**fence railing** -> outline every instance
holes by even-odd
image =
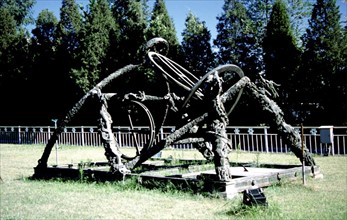
[[[229,126],[227,129],[228,138],[231,142],[234,150],[263,152],[278,153],[285,153],[291,150],[282,140],[278,134],[268,127],[263,126],[255,127],[235,127]],[[23,144],[47,144],[47,143],[54,131],[54,128],[47,126],[0,126],[0,143]],[[62,145],[97,146],[103,146],[96,127],[77,126],[75,127],[66,127],[60,135],[57,143]],[[143,146],[149,138],[149,134],[146,133],[147,127],[138,127],[134,128],[135,132],[131,132],[129,127],[114,127],[114,133],[118,142],[121,147],[135,147],[135,138],[138,145]],[[303,127],[305,145],[312,153],[319,154],[326,154],[326,144],[321,143],[320,136],[320,131],[319,127]],[[333,127],[333,141],[330,145],[331,149],[331,154],[342,155],[347,154],[347,149],[346,145],[347,139],[347,127]],[[155,140],[156,143],[166,138],[169,134],[175,130],[175,127],[168,127],[161,128]],[[193,144],[176,144],[170,147],[177,149],[194,149]],[[294,127],[300,133],[301,127]]]

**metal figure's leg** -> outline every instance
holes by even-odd
[[[240,88],[246,87],[251,92],[250,96],[256,100],[260,105],[262,109],[271,115],[272,120],[271,124],[276,128],[279,134],[288,145],[294,154],[302,161],[304,160],[306,165],[310,166],[316,164],[311,154],[307,148],[304,149],[304,154],[302,153],[301,144],[301,138],[298,132],[290,125],[286,123],[283,117],[283,113],[279,106],[272,100],[267,96],[263,89],[258,88],[248,77],[244,77],[225,92],[222,96],[221,101],[224,103],[234,96]]]
[[[226,124],[218,120],[216,120],[212,123],[211,128],[212,132],[211,133],[211,137],[212,149],[214,153],[214,160],[215,168],[217,176],[220,181],[227,181],[231,179],[232,178],[230,170],[230,163],[228,157],[229,150],[228,146],[228,142],[225,127],[226,129]]]
[[[82,97],[73,107],[62,120],[59,121],[59,124],[57,128],[49,140],[40,159],[39,159],[37,167],[35,169],[35,174],[40,172],[44,169],[47,168],[47,162],[53,147],[66,126],[75,116],[79,111],[81,109],[85,102],[89,97],[95,89],[101,89],[120,76],[137,68],[140,65],[131,65],[131,64],[122,68],[111,74],[100,82],[91,90]]]
[[[226,127],[229,123],[228,116],[223,104],[221,95],[222,91],[222,81],[217,72],[213,73],[205,83],[204,89],[206,90],[205,95],[206,101],[205,99],[207,109],[209,114],[207,121],[208,128],[207,135],[208,139],[212,143],[212,147],[214,154],[214,159],[215,169],[217,176],[220,181],[227,181],[231,178],[230,165],[228,157],[229,150],[228,145],[228,141],[226,133]]]
[[[304,153],[302,152],[301,145],[301,138],[298,132],[296,132],[294,128],[290,125],[286,123],[283,117],[283,113],[279,106],[272,100],[266,96],[264,92],[260,89],[253,83],[249,82],[247,86],[251,93],[253,98],[259,103],[263,110],[271,114],[272,122],[271,122],[277,130],[283,139],[288,145],[291,149],[294,154],[299,158],[301,162],[304,161],[306,165],[311,166],[315,165],[315,161],[309,151],[305,146]]]
[[[105,155],[111,167],[112,172],[119,172],[123,174],[130,172],[125,167],[121,160],[122,154],[119,149],[119,145],[116,140],[112,130],[112,120],[111,116],[107,110],[107,95],[102,94],[100,90],[94,90],[93,96],[98,99],[100,106],[100,117],[98,120],[98,130],[102,140],[105,150]]]

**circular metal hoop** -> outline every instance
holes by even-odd
[[[121,157],[126,160],[131,160],[140,155],[140,148],[139,142],[135,134],[137,130],[134,129],[134,122],[138,121],[140,119],[135,117],[141,116],[141,120],[143,120],[143,116],[147,117],[148,123],[148,131],[150,131],[145,133],[149,135],[145,142],[142,150],[141,151],[144,151],[152,147],[153,144],[155,139],[156,134],[155,131],[155,124],[152,115],[147,107],[142,103],[137,101],[132,100],[128,102],[124,106],[127,112],[130,131],[134,140],[134,143],[137,151],[135,156],[132,156],[126,155],[122,153]]]
[[[218,67],[210,71],[203,76],[192,88],[190,94],[186,97],[182,106],[182,108],[186,107],[186,106],[192,97],[195,96],[200,99],[202,98],[201,93],[202,95],[202,91],[201,88],[200,88],[208,77],[216,72],[218,72],[219,76],[222,77],[223,81],[223,87],[224,85],[229,87],[228,83],[231,79],[228,78],[228,73],[235,73],[241,79],[244,75],[242,69],[237,66],[233,64],[227,64]],[[243,89],[241,89],[236,99],[233,104],[227,112],[227,115],[229,115],[235,107],[239,100],[243,91]]]

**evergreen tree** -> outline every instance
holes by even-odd
[[[341,48],[342,32],[340,24],[340,15],[338,6],[336,4],[336,0],[317,0],[313,8],[312,15],[309,21],[309,26],[303,38],[305,49],[302,60],[301,73],[301,81],[303,82],[301,86],[301,101],[306,109],[302,110],[307,114],[302,116],[304,117],[310,115],[310,118],[306,118],[305,124],[328,123],[332,123],[332,121],[339,123],[338,116],[331,107],[336,106],[336,104],[333,100],[336,95],[332,93],[334,87],[332,79],[336,76],[340,66],[346,64],[341,64]],[[309,108],[311,105],[313,108]]]
[[[1,70],[0,75],[0,88],[2,88],[6,85],[6,81],[12,77],[9,72],[11,64],[13,57],[12,58],[13,55],[8,53],[15,41],[17,37],[16,26],[16,21],[7,8],[2,7],[0,10],[0,63]]]
[[[176,32],[173,21],[170,17],[167,10],[164,0],[156,0],[151,15],[149,27],[147,31],[147,39],[151,39],[155,37],[161,37],[168,41],[170,47],[168,56],[169,58],[174,60],[180,64],[182,60],[183,61],[180,57],[181,53],[180,52],[180,46],[177,37]]]
[[[229,63],[237,65],[242,68],[247,75],[251,77],[257,70],[259,68],[254,65],[250,65],[256,63],[258,58],[253,46],[256,45],[257,40],[254,31],[254,23],[250,19],[247,14],[246,8],[240,1],[234,0],[225,0],[223,7],[223,11],[221,15],[217,17],[218,21],[217,28],[217,37],[214,41],[215,46],[218,48],[218,63],[223,64]]]
[[[21,99],[26,93],[27,85],[27,81],[30,76],[29,73],[31,63],[31,59],[29,55],[29,33],[25,30],[24,25],[29,21],[32,4],[31,1],[2,0],[4,1],[0,1],[0,98],[6,105],[6,107],[0,109],[0,122],[3,124],[10,122],[11,123],[17,123],[20,119],[19,113],[24,111],[22,105]],[[15,92],[13,92],[13,88],[17,88]]]
[[[41,51],[38,53],[39,57],[42,53],[44,57],[49,59],[55,56],[51,55],[54,53],[54,47],[55,33],[58,21],[53,12],[50,11],[46,9],[39,13],[36,23],[36,26],[32,31],[33,36],[32,43],[35,47],[40,48],[37,50]]]
[[[310,1],[306,0],[286,0],[283,2],[287,2],[287,9],[290,19],[291,28],[293,31],[293,36],[294,34],[296,40],[299,47],[302,47],[301,36],[304,34],[305,30],[305,23],[308,19],[310,15],[312,8]]]
[[[337,76],[334,79],[334,86],[333,86],[336,90],[337,91],[333,93],[336,95],[334,105],[332,106],[337,112],[338,117],[337,118],[338,122],[334,122],[337,126],[339,124],[345,126],[347,125],[347,114],[345,114],[347,111],[347,64],[347,25],[346,25],[343,30],[343,38],[340,45],[341,53],[341,58]]]
[[[55,92],[56,102],[61,104],[54,109],[58,109],[61,112],[65,113],[70,106],[74,104],[75,100],[81,97],[75,97],[77,88],[74,82],[70,76],[72,69],[77,68],[79,64],[77,56],[80,45],[81,32],[83,27],[83,21],[79,6],[77,5],[75,0],[63,0],[62,5],[60,9],[60,20],[57,26],[55,41],[56,47],[56,54],[55,71],[58,77],[56,83],[58,85],[64,85],[64,89],[56,90],[51,91]]]
[[[253,40],[251,43],[245,45],[248,49],[252,55],[248,61],[245,60],[245,65],[246,69],[244,68],[249,76],[256,77],[260,71],[264,70],[263,49],[263,40],[265,33],[267,24],[269,20],[273,2],[273,0],[242,0],[240,1],[246,9],[246,13],[250,20],[251,26],[250,24],[248,28],[250,33],[252,34]]]
[[[16,22],[18,28],[19,27],[23,25],[26,25],[33,22],[32,12],[31,10],[36,1],[34,0],[1,0],[0,3],[0,8],[7,8],[11,13],[11,14]]]
[[[346,126],[347,124],[347,94],[347,46],[347,25],[343,29],[343,36],[340,45],[340,53],[339,57],[337,71],[335,75],[334,73],[331,89],[330,87],[332,98],[332,103],[329,103],[329,108],[328,113],[333,114],[333,116],[337,116],[331,119],[331,124],[338,125]]]
[[[79,67],[72,70],[72,76],[79,88],[85,92],[92,88],[100,79],[100,74],[105,70],[105,62],[110,44],[110,37],[115,35],[116,27],[109,4],[108,4],[107,0],[90,0],[89,9],[85,14],[85,21],[83,29],[81,33],[81,39],[78,53]]]
[[[290,19],[291,28],[296,39],[299,40],[303,33],[304,24],[305,20],[309,17],[311,9],[310,1],[306,0],[283,0],[283,2],[287,7],[288,14]],[[265,28],[270,19],[270,15],[275,1],[273,0],[241,0],[247,9],[247,12],[250,17],[256,24],[259,36],[265,34]]]
[[[263,41],[266,31],[266,27],[270,19],[271,11],[275,0],[241,0],[242,4],[246,7],[247,15],[252,22],[252,28],[251,32],[254,38],[253,43],[247,45],[249,49],[253,55],[250,60],[244,65],[249,67],[247,69],[249,75],[256,75],[265,68],[264,64],[263,55]],[[283,3],[287,6],[287,10],[290,18],[290,24],[298,46],[301,46],[300,39],[302,35],[303,23],[309,14],[310,5],[308,1],[302,0],[284,0]]]
[[[1,51],[0,49],[1,55],[0,53],[1,56],[11,44],[16,37],[16,22],[14,18],[11,14],[9,10],[6,8],[0,8],[0,32],[0,45]]]
[[[215,67],[214,60],[214,54],[212,51],[210,42],[211,40],[211,36],[210,32],[207,28],[205,22],[201,22],[192,12],[189,12],[185,22],[185,29],[182,34],[183,38],[182,45],[182,49],[184,54],[185,60],[185,67],[191,71],[195,76],[199,77],[205,74],[210,69]]]
[[[117,24],[118,24],[119,28],[120,39],[117,42],[114,38],[113,41],[116,45],[114,52],[115,52],[115,58],[113,63],[117,62],[119,67],[132,63],[138,63],[143,61],[143,55],[141,50],[142,46],[146,43],[146,39],[145,34],[147,26],[147,20],[143,2],[142,0],[120,0],[113,3],[112,9],[113,15]]]
[[[272,80],[281,85],[279,88],[279,96],[278,100],[283,108],[284,112],[288,114],[290,98],[290,92],[296,85],[295,81],[292,80],[297,71],[299,64],[300,52],[296,45],[296,41],[291,28],[290,22],[285,3],[281,0],[276,0],[271,13],[269,22],[267,26],[266,33],[264,40],[264,50],[265,72],[266,78]]]
[[[234,64],[240,67],[248,77],[254,80],[256,75],[260,70],[258,66],[259,60],[257,49],[259,47],[257,41],[258,41],[255,30],[255,23],[252,21],[247,13],[246,7],[242,4],[241,0],[225,0],[223,7],[223,11],[221,15],[217,17],[218,21],[217,26],[217,36],[213,44],[218,48],[217,61],[220,64]],[[253,118],[252,116],[255,108],[249,100],[241,99],[241,100],[237,107],[229,117],[233,124],[238,124],[242,125],[250,123],[250,124],[259,123],[257,120],[261,117]]]
[[[62,6],[60,9],[60,20],[58,24],[57,29],[56,39],[58,46],[58,51],[63,54],[60,56],[64,57],[65,63],[69,67],[71,67],[71,63],[75,58],[75,52],[79,46],[80,42],[79,37],[82,27],[82,17],[80,13],[79,8],[75,1],[76,0],[62,0]]]
[[[40,94],[49,93],[50,95],[48,99],[44,102],[39,99],[32,99],[28,100],[33,107],[33,108],[27,110],[31,117],[40,122],[49,122],[52,118],[52,114],[55,109],[53,105],[54,101],[54,86],[60,86],[56,84],[59,78],[54,68],[55,66],[56,55],[55,42],[55,32],[57,27],[58,21],[53,12],[49,11],[46,9],[39,13],[35,27],[32,31],[33,36],[32,37],[31,53],[33,57],[32,78],[31,76],[30,83],[31,89],[27,92],[31,94],[31,97],[39,96]],[[30,122],[34,124],[38,122]]]

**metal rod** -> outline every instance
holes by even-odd
[[[137,138],[134,132],[132,132],[132,135],[134,139],[135,142],[136,152],[138,156],[140,154],[139,147],[138,143]],[[130,124],[131,129],[133,130],[134,128],[131,117],[130,112],[130,110],[128,110],[128,117]]]

